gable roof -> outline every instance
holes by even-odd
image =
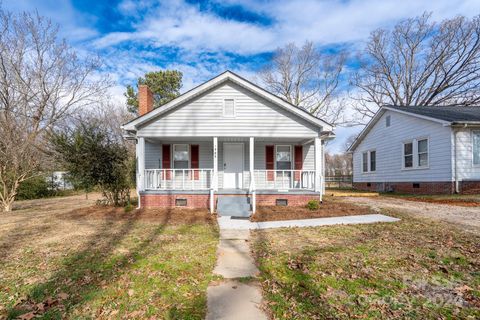
[[[347,151],[353,152],[360,143],[387,110],[396,112],[423,119],[439,123],[445,126],[450,126],[460,124],[480,124],[480,106],[408,106],[404,107],[398,106],[385,106],[380,108],[374,116],[360,133]]]
[[[188,91],[164,105],[149,112],[144,115],[138,117],[123,125],[122,128],[127,131],[136,131],[139,126],[169,111],[174,109],[200,95],[212,88],[221,84],[227,81],[231,81],[236,84],[279,106],[293,114],[317,126],[322,127],[322,131],[333,131],[334,127],[333,125],[319,118],[275,95],[240,76],[228,70],[219,75]]]

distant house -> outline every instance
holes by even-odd
[[[436,194],[469,193],[480,193],[480,107],[396,107],[391,106],[381,108],[371,120],[349,149],[353,154],[354,187],[361,190],[384,191],[391,191],[403,193]]]
[[[256,205],[304,205],[310,199],[321,199],[323,192],[324,158],[324,142],[333,137],[333,126],[231,72],[227,71],[189,91],[168,103],[153,110],[153,96],[148,86],[139,86],[139,117],[123,126],[126,138],[136,140],[137,172],[137,186],[141,207],[167,207],[172,206],[207,207],[213,212],[222,198],[227,199],[231,209],[237,205],[244,205],[254,212]],[[235,199],[240,201],[234,204]]]

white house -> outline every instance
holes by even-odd
[[[214,212],[217,202],[237,200],[237,204],[231,203],[231,208],[247,203],[249,211],[255,211],[256,205],[301,205],[312,199],[321,199],[323,192],[323,147],[325,140],[333,138],[333,126],[257,86],[232,72],[226,71],[162,106],[152,110],[153,100],[151,91],[145,86],[139,86],[139,117],[123,126],[126,138],[137,140],[137,187],[141,207],[172,206],[207,207]]]
[[[387,106],[380,109],[360,134],[349,149],[353,154],[354,187],[364,190],[391,191],[406,193],[437,194],[464,193],[480,193],[480,107],[463,107],[459,106],[441,107],[399,107]]]

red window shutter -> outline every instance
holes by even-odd
[[[301,145],[296,145],[294,148],[294,169],[297,170],[302,170],[303,168],[303,146]],[[299,172],[295,171],[295,181],[300,181],[301,173],[302,172]]]
[[[171,145],[169,144],[163,144],[162,147],[162,169],[171,169]],[[171,171],[169,170],[167,171],[166,172],[166,179],[169,180],[171,179]]]
[[[274,170],[274,146],[272,145],[267,145],[265,150],[266,160],[266,170]],[[274,179],[274,172],[272,171],[268,171],[267,174],[267,180],[269,181],[273,181]]]
[[[191,145],[190,149],[191,153],[191,159],[190,164],[191,162],[191,169],[199,169],[199,145]],[[193,170],[194,176],[194,180],[199,180],[199,170]]]

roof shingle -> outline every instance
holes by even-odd
[[[395,106],[385,106],[389,108],[416,114],[445,121],[454,123],[475,122],[480,122],[480,106],[468,106],[470,107],[462,106],[409,106],[405,107]]]

